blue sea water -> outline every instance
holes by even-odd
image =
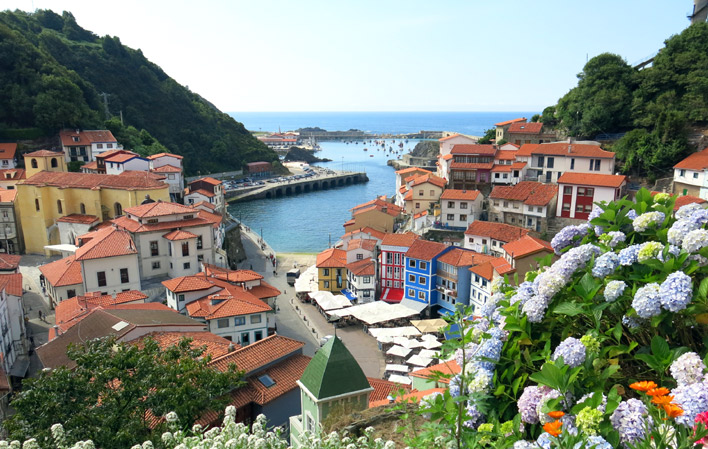
[[[344,232],[343,223],[351,218],[350,209],[379,195],[393,196],[395,187],[394,169],[386,164],[389,158],[371,144],[335,142],[319,142],[322,150],[317,157],[332,159],[332,162],[317,164],[335,169],[366,171],[370,181],[366,183],[286,197],[240,203],[229,206],[229,211],[257,232],[262,232],[264,238],[277,252],[319,252],[338,240]],[[254,131],[292,130],[303,127],[319,127],[329,131],[356,129],[377,133],[410,133],[422,130],[445,130],[480,136],[497,122],[524,116],[530,118],[534,112],[402,112],[270,113],[251,113],[230,113],[237,120],[243,122],[248,129]],[[413,149],[417,141],[409,140],[404,146],[404,153]],[[392,145],[398,149],[399,140],[394,143],[387,141],[386,148]]]

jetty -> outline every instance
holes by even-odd
[[[276,198],[347,186],[367,182],[370,180],[365,172],[345,171],[337,171],[331,170],[325,173],[319,173],[313,177],[266,184],[246,191],[225,191],[226,200],[230,203],[241,202],[262,199]]]

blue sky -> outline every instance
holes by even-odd
[[[657,51],[668,37],[688,27],[686,16],[694,4],[689,0],[544,0],[533,2],[521,0],[409,1],[305,1],[153,0],[90,1],[84,0],[3,0],[2,8],[29,10],[36,8],[71,11],[81,26],[97,34],[118,36],[124,44],[139,49],[172,77],[209,100],[223,111],[494,111],[537,110],[554,103],[572,87],[587,58],[607,51],[619,54],[632,64]]]

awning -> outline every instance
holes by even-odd
[[[46,245],[45,244],[44,249],[51,251],[60,252],[75,253],[78,247],[74,245],[68,244],[57,244],[55,245]]]
[[[341,289],[341,294],[351,301],[353,301],[357,299],[357,297],[351,290],[347,289],[343,289],[342,291]]]
[[[369,328],[368,332],[377,339],[382,336],[386,336],[392,338],[398,336],[416,336],[421,335],[421,332],[412,326],[402,326],[404,327],[388,328]]]
[[[12,366],[9,373],[11,376],[20,377],[24,378],[25,377],[30,364],[29,357],[25,355],[21,355],[16,358],[15,362]]]
[[[400,303],[401,306],[404,306],[414,310],[419,313],[423,311],[424,309],[428,307],[428,304],[424,302],[420,302],[409,298],[403,298]]]
[[[402,299],[404,295],[404,289],[398,289],[388,288],[384,290],[384,291],[380,299],[386,302],[391,303],[399,303]]]
[[[410,369],[407,365],[397,364],[386,364],[385,369],[385,371],[396,372],[408,373]]]
[[[422,357],[434,359],[437,358],[437,351],[435,351],[428,349],[421,349],[418,355]]]
[[[387,355],[391,355],[401,357],[406,357],[412,350],[413,349],[403,347],[398,345],[393,345],[386,353]]]
[[[404,385],[408,385],[412,384],[412,380],[407,376],[392,374],[389,378],[388,380],[395,383]]]
[[[438,318],[439,319],[419,320],[411,320],[411,324],[423,333],[430,333],[441,332],[448,324],[445,320]]]
[[[427,357],[423,357],[419,355],[414,355],[407,360],[406,363],[410,365],[425,367],[429,366],[432,362],[432,359]]]

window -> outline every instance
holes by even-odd
[[[73,289],[69,289],[71,290],[67,290],[67,298],[72,298],[76,296],[76,291]]]
[[[262,339],[263,339],[263,331],[258,330],[260,331],[254,331],[254,341],[258,341]],[[266,377],[271,378],[267,375],[259,377],[259,379],[263,377]],[[275,383],[273,380],[273,384]],[[271,380],[272,382],[272,379]]]
[[[571,158],[570,169],[571,170],[575,169],[574,168],[575,159],[573,158]]]
[[[178,302],[184,302],[185,298],[185,295],[183,294],[179,294],[178,297]]]
[[[324,268],[323,271],[323,276],[329,276],[329,270],[328,268]]]
[[[582,213],[583,211],[583,205],[576,205],[576,213]]]
[[[464,202],[460,203],[460,208],[462,209],[466,209],[468,208],[468,204],[467,202]]]
[[[415,265],[415,260],[413,259],[409,259],[409,267],[414,268],[415,268],[416,264]]]
[[[460,221],[466,222],[467,220],[467,215],[465,214],[461,214],[459,217]]]
[[[246,322],[245,317],[235,317],[234,320],[234,325],[237,326],[241,326],[246,324]]]
[[[592,205],[588,204],[587,204],[584,206],[585,210],[586,213],[590,213],[592,210]]]
[[[418,293],[418,298],[422,300],[425,300],[425,292],[421,291],[419,292]]]
[[[188,242],[183,242],[182,245],[182,257],[189,256],[189,246]]]
[[[495,179],[499,179],[500,175],[499,173],[495,173]]]
[[[197,239],[197,249],[199,250],[203,248],[203,240],[202,236],[198,236]]]
[[[419,192],[419,196],[424,196],[424,190],[421,189]]]
[[[369,276],[365,276],[363,279],[363,283],[366,284],[372,283],[371,282],[371,277]]]
[[[538,213],[542,213],[542,210],[543,208],[539,206],[538,208],[537,206],[537,211]]]
[[[97,145],[97,149],[101,149],[103,148],[103,144],[102,143],[98,143]]]
[[[494,206],[499,206],[500,204],[501,203],[497,200],[494,200]]]
[[[363,297],[366,297],[367,298],[371,296],[370,291],[371,290],[364,290],[363,293]]]
[[[108,143],[107,146],[108,150],[109,149],[113,148],[113,144],[112,143]]]
[[[187,262],[183,263],[183,269],[190,269],[191,265],[190,262]]]
[[[420,207],[420,203],[418,202],[415,203],[415,208],[419,209]]]
[[[554,168],[554,159],[553,157],[549,157],[547,160],[547,168]]]
[[[447,214],[447,220],[449,221],[453,221],[454,219],[454,214]]]
[[[562,208],[563,211],[570,211],[570,203],[563,203]]]
[[[593,197],[594,193],[594,189],[592,188],[588,188],[587,187],[585,196],[589,197]]]
[[[126,268],[121,268],[120,271],[120,275],[121,283],[126,284],[124,283],[129,283],[129,276],[128,269]]]
[[[451,201],[448,201],[448,203],[447,207],[452,209],[453,208],[455,207],[455,203]]]
[[[324,281],[324,285],[322,286],[326,289],[329,289],[330,287],[330,282],[328,281]]]
[[[159,222],[159,220],[155,218],[153,219],[148,219],[147,222],[149,224],[155,224]]]
[[[194,215],[193,214],[189,214],[184,216],[183,215],[183,219],[187,220],[189,219],[193,219],[194,217]]]
[[[119,202],[116,202],[114,205],[114,213],[116,217],[119,216],[123,215],[122,206]]]
[[[601,159],[590,159],[590,171],[600,171],[601,163]]]
[[[424,285],[426,284],[426,278],[424,277],[418,277],[419,284]]]
[[[360,254],[356,254],[356,260],[363,260],[363,254],[359,253]]]
[[[159,252],[159,250],[158,241],[150,241],[149,245],[150,247],[151,256],[158,256]]]
[[[681,170],[680,171],[680,176],[683,177],[685,176],[685,170],[683,169]]]
[[[229,320],[227,319],[220,319],[218,320],[217,321],[217,328],[228,328],[229,326]]]
[[[419,265],[420,269],[425,270],[427,269],[427,262],[423,261],[421,261]]]
[[[572,187],[570,186],[565,186],[563,192],[564,195],[572,195]]]
[[[56,158],[52,158],[50,164],[52,168],[56,168],[58,167],[58,163]]]
[[[99,287],[106,286],[107,284],[106,279],[106,275],[105,271],[99,271],[101,272],[97,272],[97,282]]]
[[[504,207],[507,208],[509,207],[509,203],[508,201],[504,201]]]
[[[544,158],[543,156],[539,156],[537,159],[537,167],[541,167],[542,168],[544,164]]]
[[[428,191],[430,192],[430,196],[433,197],[435,196],[435,191],[433,190]]]
[[[31,162],[31,167],[34,168],[38,168],[37,160],[36,159],[32,159]]]
[[[57,210],[59,214],[63,213],[63,209],[62,207],[61,200],[57,200]]]
[[[253,324],[257,324],[262,322],[262,317],[259,313],[258,315],[251,315],[250,318],[250,323]]]
[[[698,173],[693,173],[693,177],[694,179],[698,179]]]
[[[415,282],[416,276],[411,274],[409,274],[408,279],[408,281],[413,283]]]
[[[581,187],[578,187],[577,192],[578,196],[585,196],[585,188]]]
[[[84,203],[80,203],[80,213],[85,215],[86,213],[86,208]]]
[[[249,344],[250,344],[250,333],[248,332],[245,332],[241,333],[241,342],[240,340],[241,345],[245,346]]]

